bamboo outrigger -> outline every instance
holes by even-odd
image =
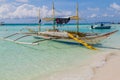
[[[24,44],[39,44],[39,42],[46,40],[55,40],[68,41],[77,42],[81,44],[90,49],[95,50],[97,49],[90,45],[92,44],[96,44],[103,40],[104,39],[105,39],[111,35],[117,32],[119,30],[115,30],[115,31],[104,34],[92,35],[90,34],[88,37],[87,33],[83,33],[79,32],[79,21],[80,17],[79,19],[78,8],[78,2],[77,5],[76,12],[76,16],[69,17],[68,20],[70,19],[73,20],[77,20],[76,25],[77,23],[77,30],[76,32],[64,31],[65,32],[57,30],[55,26],[55,19],[58,19],[56,18],[55,18],[54,3],[53,4],[53,8],[52,6],[53,10],[53,14],[52,18],[43,18],[43,20],[49,21],[53,21],[53,30],[41,32],[40,22],[41,22],[40,16],[39,17],[39,22],[38,31],[34,31],[31,29],[28,30],[31,32],[23,33],[16,33],[3,38],[3,39],[8,40],[7,38],[8,38],[15,35],[19,34],[23,34],[25,36],[22,36],[14,40],[9,40],[15,42],[15,43]],[[33,36],[35,37],[44,39],[45,40],[40,40],[32,42],[33,43],[21,42],[16,41],[25,37],[26,37],[28,36]],[[40,12],[39,10],[39,16],[40,14]],[[60,17],[59,19],[61,19]]]

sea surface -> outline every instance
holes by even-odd
[[[94,55],[100,52],[106,51],[109,50],[120,50],[120,31],[111,36],[105,40],[102,41],[101,44],[97,45],[93,45],[99,50],[93,51],[95,50],[90,50],[79,44],[69,43],[61,43],[49,40],[43,41],[38,44],[40,45],[33,45],[17,44],[13,42],[7,41],[1,39],[0,42],[0,80],[31,80],[41,75],[44,75],[52,73],[56,71],[65,70],[63,69],[69,68],[75,66],[84,64],[84,61],[88,60]],[[21,25],[16,24],[12,25],[0,25],[0,38],[2,38],[17,32],[27,32],[27,28],[31,28],[32,29],[37,30],[38,25]],[[116,30],[120,30],[120,25],[116,24],[111,24],[112,28],[107,30],[96,30],[90,29],[90,25],[88,24],[86,24],[82,25],[81,23],[79,30],[80,32],[97,33],[104,34],[102,33],[110,32]],[[60,30],[63,31],[69,30],[70,31],[76,31],[76,25],[64,25],[63,27],[59,27]],[[38,40],[36,39],[35,39],[31,36],[18,40],[20,41],[27,42],[33,42]],[[41,27],[41,31],[46,31],[44,30],[52,29],[52,25],[46,25],[42,24]],[[14,40],[23,35],[14,35],[16,36],[9,37],[9,38]]]

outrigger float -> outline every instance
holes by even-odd
[[[96,48],[92,46],[92,44],[96,44],[100,43],[100,42],[108,37],[113,34],[117,32],[118,30],[113,31],[108,33],[102,34],[91,34],[79,32],[79,20],[80,20],[78,12],[78,3],[77,5],[76,16],[74,16],[67,18],[55,18],[54,3],[53,4],[53,8],[52,6],[53,13],[53,17],[51,18],[43,18],[43,20],[48,21],[53,21],[53,30],[50,30],[42,32],[41,31],[40,22],[41,24],[40,14],[40,10],[39,13],[39,22],[38,31],[35,31],[31,29],[27,29],[30,31],[28,32],[23,32],[17,33],[7,36],[1,39],[5,40],[10,41],[21,44],[29,44],[36,45],[45,40],[52,40],[63,41],[72,42],[76,42],[81,44],[87,48],[89,49],[96,50],[97,50]],[[55,24],[60,25],[64,24],[69,22],[69,20],[76,20],[77,22],[77,30],[76,32],[64,31],[59,31],[57,28],[56,30]],[[36,38],[40,38],[38,40],[30,43],[26,42],[21,42],[17,41],[23,38],[27,37],[29,37],[27,36],[32,36]],[[13,40],[12,40],[8,38],[16,35],[20,35],[18,34],[22,34],[24,35],[20,37]],[[41,40],[42,39],[44,40]]]

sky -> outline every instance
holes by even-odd
[[[109,22],[107,21],[116,22],[120,22],[120,1],[118,0],[0,0],[0,22],[11,23],[17,23],[15,22],[22,23],[36,23],[38,20],[37,15],[38,17],[38,11],[40,8],[40,17],[42,18],[46,17],[50,17],[52,14],[52,2],[54,2],[55,8],[55,13],[56,17],[63,17],[74,16],[76,13],[76,4],[78,1],[79,7],[79,15],[81,19],[80,22],[89,22],[104,21]]]

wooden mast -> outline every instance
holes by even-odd
[[[77,19],[76,23],[77,27],[77,33],[79,33],[79,15],[78,11],[79,13],[78,7],[78,3],[77,1],[76,9],[76,13]]]
[[[54,8],[55,10],[54,5],[54,1],[52,4],[52,11],[53,23],[53,30],[55,30],[55,13]]]
[[[40,28],[41,24],[40,13],[40,9],[39,7],[38,14],[38,32],[42,31],[41,30],[41,26]]]

